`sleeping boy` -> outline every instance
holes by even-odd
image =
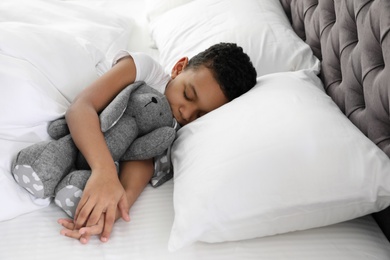
[[[100,128],[98,115],[123,88],[136,81],[143,81],[150,86],[164,94],[167,98],[174,117],[179,125],[183,126],[227,103],[251,89],[256,83],[256,71],[252,64],[248,55],[244,53],[242,48],[233,43],[221,43],[212,46],[204,51],[189,59],[185,57],[179,59],[173,67],[170,75],[166,74],[162,66],[146,54],[122,51],[115,57],[113,67],[79,94],[72,103],[66,114],[66,119],[74,142],[87,161],[91,169],[92,173],[85,187],[77,208],[74,219],[59,219],[58,221],[63,227],[61,234],[70,237],[79,239],[81,243],[87,243],[92,235],[99,235],[102,242],[108,241],[114,222],[121,217],[126,221],[130,220],[128,212],[147,184],[152,180],[152,184],[159,185],[159,181],[165,181],[172,172],[169,158],[169,154],[165,153],[157,158],[139,161],[129,161],[121,162],[119,175]],[[169,163],[162,166],[161,161]],[[158,175],[162,170],[164,175]]]

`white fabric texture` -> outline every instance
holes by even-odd
[[[36,142],[49,139],[47,132],[47,126],[48,122],[63,116],[73,97],[93,80],[97,78],[98,74],[96,67],[101,61],[104,66],[104,60],[97,50],[91,45],[83,45],[75,38],[63,33],[33,25],[10,23],[1,23],[0,28],[0,48],[2,52],[0,56],[0,65],[2,92],[0,106],[1,115],[0,122],[1,171],[2,179],[0,180],[3,187],[10,187],[0,189],[0,197],[7,198],[6,203],[8,210],[0,211],[0,220],[8,219],[30,211],[32,209],[47,205],[50,200],[33,199],[28,193],[17,186],[10,173],[11,162],[19,150]],[[46,44],[54,46],[54,48],[47,49]],[[45,61],[50,56],[50,62]]]
[[[115,64],[122,58],[128,56],[132,57],[136,67],[136,76],[135,81],[143,81],[147,84],[160,92],[164,94],[165,90],[167,84],[170,79],[170,75],[164,72],[165,71],[159,63],[146,53],[136,52],[131,52],[122,50],[115,56],[113,60],[113,64]]]
[[[113,56],[121,49],[125,48],[129,42],[133,21],[132,19],[117,15],[110,12],[102,12],[101,10],[61,1],[43,0],[20,0],[16,1],[10,0],[4,0],[0,2],[0,22],[18,22],[38,25],[46,28],[50,28],[82,38],[92,43],[106,56],[108,60],[112,60]]]
[[[319,72],[319,61],[313,54],[309,46],[302,41],[294,32],[279,2],[274,0],[197,0],[174,8],[158,16],[151,21],[150,28],[152,38],[160,52],[160,62],[166,69],[170,69],[178,58],[186,56],[191,57],[204,50],[214,44],[222,42],[235,42],[250,56],[259,76],[274,72],[293,71],[303,69],[309,69]]]
[[[109,69],[110,64],[105,57],[115,50],[126,48],[130,31],[128,20],[107,13],[103,14],[95,10],[59,1],[8,1],[0,1],[0,81],[2,88],[0,99],[0,197],[4,198],[3,207],[8,210],[0,210],[0,221],[12,218],[48,205],[50,200],[42,200],[31,197],[26,191],[17,186],[10,173],[11,163],[18,151],[34,143],[49,139],[47,132],[48,122],[63,116],[70,103],[78,93],[100,75]]]
[[[151,21],[157,17],[170,10],[181,5],[182,5],[190,2],[194,0],[157,0],[159,1],[153,0],[145,0],[146,6],[146,15],[148,20]]]
[[[148,185],[130,211],[131,222],[125,222],[120,220],[115,224],[109,243],[101,243],[97,237],[92,237],[88,245],[81,245],[78,241],[59,235],[61,228],[56,222],[58,218],[65,217],[65,213],[53,203],[48,207],[17,218],[10,221],[0,222],[0,228],[3,237],[0,241],[0,260],[30,259],[49,260],[57,259],[88,260],[214,260],[325,260],[333,259],[344,260],[390,259],[390,251],[388,242],[371,216],[365,217],[326,227],[250,240],[212,244],[198,242],[190,246],[173,253],[167,250],[170,228],[174,219],[172,196],[174,183],[170,181],[156,189]]]
[[[172,149],[172,159],[175,171],[174,178],[174,203],[175,217],[169,244],[170,251],[177,250],[196,241],[215,242],[232,241],[266,236],[329,225],[361,216],[386,208],[390,203],[390,159],[351,123],[325,93],[317,76],[310,71],[300,71],[270,74],[259,78],[256,87],[237,99],[185,126],[178,131],[178,137]]]

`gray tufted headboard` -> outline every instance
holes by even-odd
[[[314,53],[321,61],[321,78],[328,94],[355,125],[390,157],[390,65],[390,0],[280,0],[290,20],[295,31],[306,43],[310,45]],[[373,215],[390,242],[390,207]]]

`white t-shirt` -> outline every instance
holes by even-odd
[[[167,84],[170,79],[170,75],[166,73],[161,65],[150,56],[147,54],[139,52],[130,52],[122,50],[114,57],[113,62],[113,66],[122,58],[127,56],[131,56],[134,61],[136,69],[136,77],[135,81],[144,81],[146,84],[164,94],[165,90]]]

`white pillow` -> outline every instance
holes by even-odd
[[[170,10],[152,20],[150,24],[151,35],[160,53],[160,61],[169,73],[176,61],[180,58],[186,56],[191,57],[204,50],[214,44],[222,42],[234,42],[241,46],[250,57],[256,69],[259,76],[274,72],[291,71],[302,69],[311,69],[319,72],[319,61],[313,54],[309,46],[302,41],[294,32],[278,0],[197,0]]]
[[[266,236],[328,225],[358,217],[387,207],[390,202],[390,159],[356,128],[342,113],[331,99],[324,93],[320,80],[311,72],[298,71],[272,74],[260,77],[254,89],[226,105],[210,113],[179,130],[177,139],[172,149],[172,157],[174,169],[174,204],[175,216],[169,242],[169,250],[174,251],[196,241],[213,242],[231,241]]]
[[[145,0],[145,4],[146,14],[148,20],[151,21],[157,17],[174,8],[179,6],[190,2],[194,0]]]

